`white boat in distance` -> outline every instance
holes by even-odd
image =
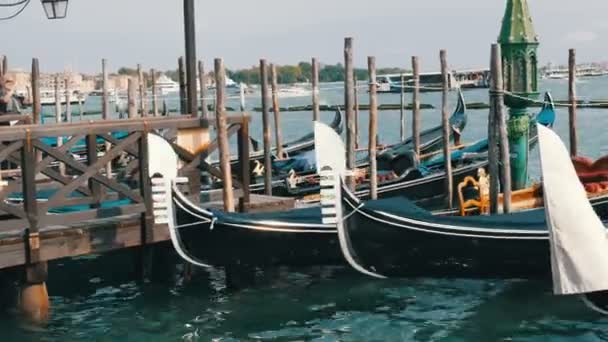
[[[40,101],[42,106],[48,106],[55,105],[56,101],[54,88],[53,90],[45,89],[41,89],[40,94]],[[71,90],[70,95],[70,104],[77,104],[80,102],[84,103],[86,100],[88,95],[77,90]],[[64,105],[67,103],[66,96],[67,95],[65,90],[61,90],[60,99],[61,104]]]
[[[178,93],[180,89],[179,83],[174,81],[168,77],[164,74],[162,74],[156,81],[156,85],[157,91],[159,94],[164,95],[174,93]]]

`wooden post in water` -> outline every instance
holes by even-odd
[[[69,77],[65,77],[65,90],[66,110],[66,122],[70,123],[72,122],[72,118],[71,97],[71,90],[69,84]]]
[[[220,166],[222,175],[224,210],[227,212],[234,212],[235,208],[233,191],[232,186],[232,179],[230,163],[230,153],[227,132],[227,127],[225,107],[225,93],[226,79],[223,61],[221,58],[215,58],[215,65],[216,93],[216,104],[215,109],[218,145],[220,158]]]
[[[355,140],[355,149],[358,149],[360,145],[359,142],[359,109],[359,95],[358,86],[359,88],[358,80],[355,75],[354,97],[354,112]]]
[[[110,116],[109,88],[108,90],[109,85],[107,65],[107,61],[104,57],[102,60],[102,120],[108,120]],[[110,161],[105,165],[106,176],[111,179],[112,171],[112,162]],[[106,153],[110,150],[111,144],[106,141],[104,145]],[[117,90],[113,90],[116,92]]]
[[[264,175],[265,195],[272,196],[272,173],[271,150],[271,142],[270,121],[269,114],[268,81],[268,67],[266,59],[261,59],[260,62],[261,97],[263,132],[264,158]]]
[[[312,101],[313,121],[318,121],[320,116],[319,105],[319,64],[316,58],[312,58]]]
[[[278,96],[278,92],[277,75],[276,66],[272,63],[270,67],[271,68],[270,72],[272,91],[272,101],[274,117],[275,138],[276,150],[277,158],[280,159],[284,158],[284,155],[282,143],[281,123],[280,116],[280,112]]]
[[[184,67],[184,61],[183,57],[179,57],[178,62],[179,85],[180,108],[180,114],[186,114],[186,105],[187,107],[186,98],[186,77]]]
[[[131,119],[137,117],[136,98],[136,91],[134,82],[133,78],[129,78],[128,81],[128,97],[127,101],[128,105],[128,118]]]
[[[141,117],[146,117],[148,113],[147,114],[146,97],[146,91],[145,78],[141,64],[137,64],[138,80],[138,85],[139,105],[140,109]]]
[[[155,117],[159,117],[158,102],[157,90],[156,81],[156,72],[155,68],[150,70],[151,77],[152,105],[153,116]]]
[[[490,95],[490,118],[489,122],[494,126],[489,128],[489,155],[490,187],[490,207],[491,213],[497,213],[499,208],[498,198],[499,194],[499,173],[502,185],[503,195],[503,212],[508,214],[511,210],[511,196],[512,192],[509,147],[504,106],[504,94],[503,75],[501,57],[501,46],[493,43],[491,53],[491,79],[492,81]]]
[[[37,58],[32,59],[31,89],[32,87],[32,110],[33,120],[34,124],[41,124],[41,109],[40,86],[40,79],[39,62]]]
[[[3,64],[4,60],[4,56],[0,56],[0,77],[4,75],[4,68]]]
[[[377,107],[377,93],[376,72],[375,57],[370,56],[368,59],[369,87],[369,135],[368,150],[370,166],[370,196],[372,200],[377,199],[378,177],[377,174],[377,161],[376,157],[377,151],[377,114],[378,116]]]
[[[353,58],[353,40],[350,36],[344,39],[344,44],[345,90],[345,107],[347,131],[346,138],[346,166],[348,170],[354,170],[355,164],[354,158],[355,150],[355,135],[356,131],[354,113],[354,81]],[[356,186],[354,176],[346,176],[346,183],[350,189],[354,191]]]
[[[108,84],[109,83],[108,78],[107,61],[104,57],[102,60],[102,120],[108,120],[110,115],[109,93]]]
[[[82,95],[79,91],[78,97],[79,115],[79,120],[82,121],[84,120],[84,109],[82,99]]]
[[[200,95],[200,99],[201,113],[203,118],[208,118],[208,109],[205,97],[206,97],[206,78],[203,61],[198,61],[199,77]]]
[[[445,187],[447,198],[447,205],[449,209],[453,209],[453,185],[450,140],[450,131],[448,105],[448,97],[449,87],[447,57],[446,50],[441,50],[440,53],[441,70],[442,80],[442,117],[443,139],[443,151],[445,162]]]
[[[569,124],[570,146],[570,153],[572,157],[577,156],[577,142],[578,142],[576,126],[577,101],[576,96],[576,49],[570,49],[569,52],[569,105],[570,103],[569,112]]]
[[[243,83],[240,83],[239,86],[240,107],[240,110],[243,114],[245,111],[246,106],[245,97],[245,87]]]
[[[60,85],[60,79],[59,74],[55,74],[55,86],[54,90],[55,94],[55,109],[56,123],[58,124],[62,122],[62,121],[61,94],[59,89]],[[65,164],[60,162],[59,165],[59,170],[61,175],[65,175]],[[63,140],[61,136],[57,136],[57,147],[62,146]]]
[[[421,155],[420,154],[420,132],[421,128],[420,115],[420,102],[419,95],[420,79],[419,75],[420,71],[419,66],[419,60],[417,56],[412,56],[413,83],[412,98],[413,107],[412,112],[413,116],[412,121],[412,135],[414,150],[417,156]]]
[[[404,142],[406,138],[405,135],[405,129],[406,131],[405,122],[405,112],[404,114],[405,108],[405,78],[403,73],[401,73],[400,80],[401,80],[400,97],[400,141]]]
[[[239,200],[239,212],[247,212],[250,201],[250,184],[249,143],[249,116],[243,112],[243,121],[238,133],[237,146],[238,144],[239,161],[241,172],[240,178],[242,186],[242,196]]]

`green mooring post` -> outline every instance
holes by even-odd
[[[527,183],[528,156],[530,127],[536,128],[531,125],[531,117],[528,113],[529,100],[537,99],[538,95],[537,51],[539,44],[539,39],[535,32],[527,2],[527,0],[507,0],[506,8],[498,41],[501,46],[504,81],[504,89],[506,90],[505,103],[509,108],[509,117],[507,125],[510,149],[512,186],[513,190],[525,188]]]

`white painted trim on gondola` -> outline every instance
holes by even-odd
[[[504,236],[482,235],[455,233],[443,232],[431,229],[435,226],[458,231],[472,231],[492,233],[495,232],[514,233],[525,232],[522,230],[501,230],[477,228],[473,228],[469,229],[456,226],[451,226],[439,224],[433,224],[426,222],[409,219],[379,211],[371,211],[374,213],[380,213],[388,216],[394,219],[424,226],[429,227],[428,229],[416,227],[400,224],[396,222],[385,220],[372,215],[349,203],[352,209],[358,212],[362,215],[374,221],[397,227],[429,233],[452,236],[481,238],[496,239],[531,240],[548,240],[548,235],[548,231],[534,231],[535,234],[542,234],[546,232],[547,236],[539,237],[516,237]],[[360,204],[361,203],[347,188],[342,189],[347,193],[356,204]]]
[[[608,311],[603,309],[599,307],[594,303],[587,298],[586,294],[581,294],[580,297],[583,302],[586,306],[592,310],[597,312],[603,315],[608,315]]]

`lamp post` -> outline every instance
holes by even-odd
[[[187,94],[186,108],[185,113],[192,115],[197,116],[198,109],[196,77],[196,54],[195,31],[195,13],[194,0],[184,0],[184,21],[185,43],[186,80],[187,88],[186,94]]]
[[[61,19],[65,18],[67,14],[68,0],[41,0],[44,10],[48,19]]]

